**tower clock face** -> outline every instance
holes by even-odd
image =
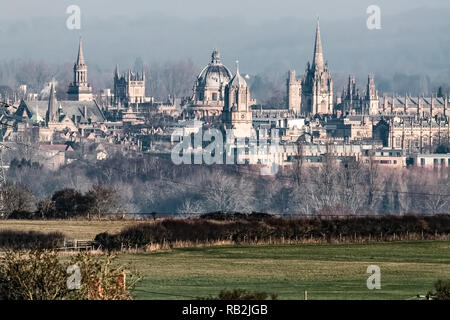
[[[245,114],[241,114],[241,119],[245,119]]]

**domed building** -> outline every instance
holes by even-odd
[[[224,102],[225,88],[232,77],[232,73],[226,66],[221,63],[220,54],[215,48],[211,56],[211,62],[206,66],[202,70],[198,76],[193,91],[192,103],[187,111],[196,118],[202,118],[212,116],[219,116],[223,110]]]

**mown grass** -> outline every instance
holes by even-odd
[[[152,253],[122,254],[118,257],[121,263],[131,263],[144,277],[133,293],[136,299],[186,299],[218,294],[223,289],[240,288],[278,294],[280,299],[303,299],[304,290],[307,290],[309,299],[412,299],[418,294],[425,294],[430,290],[437,279],[450,279],[450,241],[412,241],[402,242],[359,244],[324,244],[249,246],[233,246],[177,249],[170,251]],[[377,264],[381,269],[381,290],[367,290],[366,283],[368,276],[366,269],[370,264]]]
[[[278,294],[280,299],[303,299],[304,290],[307,290],[309,299],[411,299],[432,289],[436,279],[450,279],[450,241],[406,241],[402,242],[374,243],[281,245],[235,246],[184,248],[152,253],[119,254],[119,262],[132,264],[143,275],[143,279],[134,292],[135,299],[185,299],[218,294],[221,290],[239,288]],[[61,232],[71,239],[92,239],[101,232],[115,233],[126,227],[140,222],[130,220],[118,221],[57,220],[43,221],[21,220],[2,220],[0,224],[0,230],[29,230],[45,232]],[[381,290],[369,291],[366,286],[367,275],[366,270],[371,263],[381,266]]]

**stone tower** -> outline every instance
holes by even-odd
[[[321,39],[319,20],[317,20],[317,24],[313,59],[312,64],[308,63],[304,79],[303,78],[302,87],[301,113],[305,115],[324,114],[333,114],[333,83],[330,72],[328,68],[328,64],[324,62]]]
[[[77,60],[74,66],[74,81],[69,86],[67,94],[69,100],[78,101],[93,101],[92,88],[88,83],[87,72],[87,66],[84,57],[82,44],[82,40],[80,38],[78,54]]]
[[[352,114],[352,112],[362,113],[362,101],[359,90],[356,85],[356,81],[354,75],[349,75],[348,80],[347,88],[343,90],[341,98],[342,106],[342,112],[345,114]]]
[[[240,74],[238,65],[237,70],[235,75],[225,87],[225,100],[224,109],[222,115],[225,129],[232,129],[235,138],[241,138],[250,137],[252,132],[252,116],[250,92],[249,88],[244,78]]]
[[[145,91],[146,93],[145,84],[145,72],[139,73],[135,73],[130,70],[123,75],[120,74],[118,64],[116,67],[114,78],[114,105],[121,105],[125,107],[129,107],[129,104],[144,103],[146,100]]]
[[[300,114],[301,108],[301,103],[302,89],[301,80],[297,80],[295,70],[290,70],[288,74],[287,85],[287,101],[288,109],[294,113],[295,114]]]
[[[368,110],[369,114],[374,115],[378,114],[379,112],[379,100],[378,91],[376,91],[376,89],[374,81],[374,77],[373,75],[369,75],[368,77],[368,81],[366,89],[366,93],[365,97],[366,107]]]

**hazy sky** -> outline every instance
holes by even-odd
[[[317,15],[327,19],[343,19],[365,15],[365,9],[370,5],[378,5],[388,14],[393,14],[424,6],[448,6],[445,0],[332,0],[325,1],[297,0],[229,0],[225,1],[203,0],[132,0],[122,1],[100,0],[13,0],[1,0],[0,9],[2,13],[2,18],[13,19],[27,19],[31,17],[57,17],[65,15],[65,9],[70,5],[79,5],[82,9],[87,18],[105,18],[115,16],[144,16],[155,13],[160,13],[170,16],[189,19],[196,19],[204,17],[223,17],[241,16],[250,22],[259,22],[269,19],[277,19],[285,17],[308,18]]]
[[[215,47],[219,48],[226,64],[233,68],[235,59],[241,60],[241,68],[253,73],[278,70],[284,73],[289,67],[303,72],[306,62],[311,59],[316,16],[320,16],[325,57],[329,62],[331,71],[337,73],[397,72],[416,73],[426,72],[443,79],[450,78],[450,62],[448,58],[450,20],[450,2],[442,0],[330,0],[326,1],[280,0],[232,0],[224,1],[202,0],[129,0],[125,1],[93,0],[0,0],[0,60],[16,58],[25,59],[44,59],[54,63],[71,62],[75,59],[78,36],[82,34],[85,45],[85,55],[90,66],[113,70],[116,63],[126,68],[131,66],[136,57],[141,57],[147,62],[186,58],[191,58],[199,67],[209,62],[211,50]],[[81,31],[67,30],[66,25],[66,7],[76,4],[80,6],[82,17]],[[382,29],[369,31],[366,26],[367,15],[366,10],[369,5],[378,5],[381,10]]]

